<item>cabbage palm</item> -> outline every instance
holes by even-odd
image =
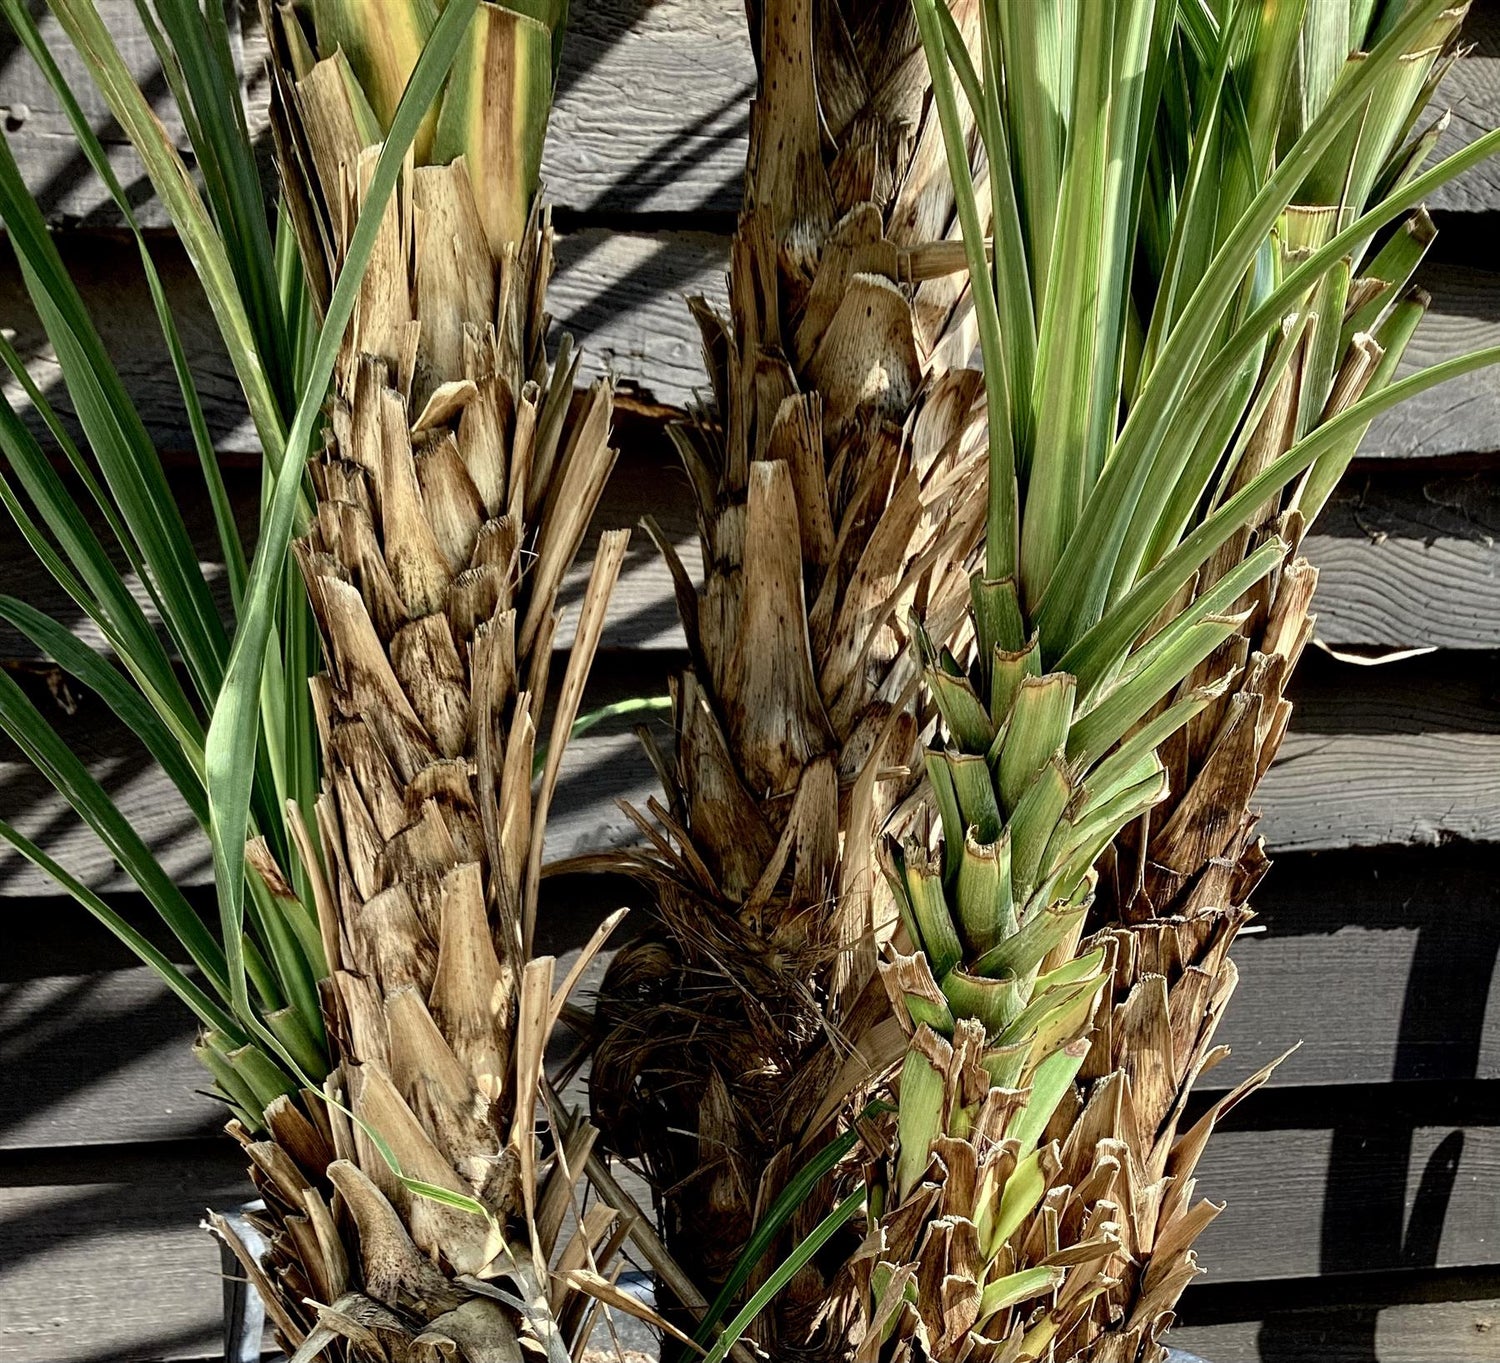
[[[544,758],[540,742],[562,578],[576,555],[612,464],[609,387],[601,381],[574,405],[575,358],[549,365],[544,349],[552,232],[534,199],[557,37],[549,20],[486,3],[466,31],[444,90],[416,130],[411,165],[388,206],[334,370],[327,442],[311,466],[315,514],[296,551],[329,666],[312,690],[325,774],[315,816],[327,876],[313,887],[331,979],[324,1007],[336,1019],[327,1130],[315,1154],[290,1102],[269,1115],[271,1142],[247,1142],[270,1208],[281,1199],[293,1215],[268,1214],[271,1254],[260,1266],[290,1345],[338,1334],[358,1348],[363,1330],[389,1331],[477,1359],[513,1355],[519,1335],[564,1350],[546,1271],[592,1136],[556,1113],[556,1157],[541,1161],[532,1127],[544,1045],[567,990],[532,949],[546,813],[626,537],[613,533],[602,543]],[[285,194],[315,299],[338,277],[385,137],[438,18],[431,5],[374,6],[331,0],[303,13],[281,4],[264,15],[272,39],[273,125]],[[330,1182],[355,1225],[358,1259],[335,1252],[316,1235],[319,1213],[301,1170]],[[607,1225],[592,1219],[573,1253],[582,1267]],[[309,1318],[307,1296],[332,1308]]]
[[[878,923],[891,921],[868,849],[917,751],[906,613],[913,603],[961,617],[966,557],[977,542],[983,512],[978,373],[962,368],[975,343],[947,170],[909,0],[814,5],[805,0],[766,0],[749,15],[761,73],[752,115],[744,211],[733,240],[728,319],[695,302],[715,402],[673,433],[697,501],[706,584],[696,591],[667,543],[692,663],[675,681],[672,750],[651,752],[666,791],[639,819],[650,849],[607,861],[647,881],[657,913],[656,929],[615,957],[602,994],[591,1090],[596,1119],[620,1150],[641,1158],[662,1199],[667,1245],[715,1287],[726,1281],[759,1213],[780,1193],[823,1091],[843,1064],[863,1011],[885,1007],[873,970]],[[841,1333],[824,1319],[822,1278],[810,1267],[753,1330],[775,1352]],[[795,1238],[821,1214],[816,1199],[802,1208],[788,1233]]]
[[[162,133],[90,0],[58,0],[54,7],[142,158],[205,285],[265,445],[267,475],[258,548],[247,566],[231,520],[225,532],[237,611],[233,636],[203,610],[202,578],[178,562],[184,537],[153,450],[139,440],[116,459],[109,437],[140,425],[119,393],[93,394],[112,372],[91,346],[75,369],[97,454],[141,562],[197,691],[178,705],[174,668],[93,559],[17,422],[4,423],[7,453],[52,534],[91,589],[125,674],[33,621],[42,643],[99,688],[166,765],[209,830],[218,878],[220,933],[198,922],[85,772],[7,690],[0,712],[58,784],[117,844],[200,968],[194,979],[131,937],[205,1022],[200,1052],[228,1100],[265,1204],[263,1257],[234,1242],[289,1354],[512,1359],[523,1345],[562,1359],[585,1331],[585,1308],[546,1268],[592,1269],[614,1216],[594,1207],[561,1242],[593,1137],[585,1122],[552,1109],[546,1150],[534,1131],[545,1042],[572,985],[532,951],[546,815],[626,539],[603,538],[549,728],[543,727],[560,592],[613,463],[610,385],[574,397],[577,360],[566,343],[555,365],[543,350],[553,235],[535,188],[561,33],[561,5],[289,3],[267,8],[282,219],[273,240],[218,13],[168,0],[142,10],[195,144],[202,192]],[[69,295],[23,191],[6,194],[6,222],[25,229],[41,307]],[[11,22],[47,66],[30,13],[11,3]],[[130,934],[84,886],[64,880],[91,908]],[[204,469],[218,501],[217,468],[205,438]],[[70,573],[38,529],[37,551]],[[6,497],[27,530],[26,504]]]
[[[866,1049],[894,1066],[895,1115],[866,1145],[867,1235],[848,1272],[863,1313],[856,1358],[1160,1360],[1179,1294],[1198,1271],[1192,1242],[1220,1209],[1195,1197],[1194,1168],[1219,1116],[1268,1073],[1255,1074],[1185,1132],[1179,1125],[1193,1081],[1224,1056],[1212,1036],[1236,982],[1228,951],[1265,864],[1248,804],[1287,727],[1286,680],[1309,634],[1314,573],[1297,548],[1375,415],[1437,381],[1500,359],[1493,349],[1394,382],[1394,370],[1427,302],[1410,278],[1432,234],[1421,197],[1497,147],[1497,133],[1423,174],[1436,134],[1417,126],[1464,14],[1441,1],[1178,4],[986,4],[978,43],[967,41],[938,0],[916,0],[959,195],[985,360],[990,468],[985,569],[971,584],[972,651],[957,652],[918,635],[941,724],[915,829],[884,844],[883,862],[905,929],[881,967],[896,1015]],[[992,172],[984,186],[969,178],[960,99],[977,118]]]

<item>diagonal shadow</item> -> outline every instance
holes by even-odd
[[[197,1028],[192,1015],[162,986],[137,997],[103,1003],[96,997],[100,979],[95,974],[75,977],[41,1003],[36,1000],[36,990],[24,984],[0,984],[0,1016],[9,1015],[11,1021],[0,1025],[0,1066],[8,1080],[0,1091],[0,1146],[17,1127],[35,1122],[57,1105],[74,1101],[120,1070],[175,1049],[184,1053]],[[153,1102],[160,1090],[141,1094],[142,1102]],[[204,1134],[211,1132],[218,1123],[208,1122]]]
[[[107,795],[125,812],[141,802],[130,798],[129,789],[149,766],[137,744],[114,724],[104,725],[93,733],[58,724],[58,732],[87,765]],[[38,845],[56,850],[58,838],[82,827],[77,815],[43,775],[28,765],[6,782],[0,807],[0,818],[24,825],[23,831]],[[202,879],[212,863],[208,845],[191,813],[163,779],[160,787],[177,809],[177,817],[159,822],[148,838],[149,849],[159,859],[169,855],[175,880]],[[31,876],[30,863],[9,851],[0,861],[0,896],[7,895],[19,876]],[[26,818],[25,813],[40,807],[53,809],[39,824]],[[90,850],[101,845],[90,842]]]
[[[94,175],[82,151],[75,146],[72,152],[54,165],[45,177],[35,180],[28,178],[34,197],[48,220],[61,220],[70,224],[118,226],[121,219],[112,202],[100,193],[103,201],[81,217],[61,212],[69,196]],[[141,73],[139,87],[158,117],[171,118],[173,105],[169,88],[159,64]],[[58,39],[54,50],[64,71],[75,88],[94,90],[78,56],[67,39],[55,34]],[[130,178],[121,165],[114,166],[132,209],[139,209],[152,198],[152,188],[144,170]],[[117,122],[105,111],[90,124],[107,151],[128,145],[128,140]],[[0,81],[16,61],[31,61],[17,37],[7,26],[0,34]],[[50,15],[45,0],[27,0],[27,7],[38,23],[47,23]]]
[[[748,103],[754,92],[754,85],[746,85],[719,105],[677,130],[671,138],[653,148],[650,160],[638,161],[590,203],[580,206],[565,217],[585,221],[592,216],[609,214],[612,220],[638,211],[659,191],[672,183],[681,173],[683,166],[720,148],[748,139],[749,125]],[[739,207],[739,192],[733,176],[713,188],[697,211],[701,215]],[[731,120],[722,127],[714,127],[727,117]],[[736,109],[741,111],[738,117],[730,117]]]
[[[1408,1188],[1419,1159],[1416,1134],[1420,1128],[1445,1125],[1444,1114],[1399,1101],[1393,1098],[1373,1108],[1344,1109],[1332,1132],[1323,1210],[1320,1270],[1323,1275],[1436,1268],[1465,1142],[1464,1130],[1453,1129],[1425,1156],[1408,1207]],[[1500,904],[1478,905],[1478,912],[1448,913],[1420,903],[1420,886],[1400,904],[1401,917],[1417,918],[1417,939],[1402,1006],[1391,1083],[1429,1079],[1437,1055],[1445,1080],[1478,1078],[1487,1011],[1500,944]],[[1262,1363],[1303,1363],[1310,1329],[1337,1332],[1341,1358],[1353,1363],[1377,1363],[1378,1306],[1268,1317],[1258,1334]],[[1452,851],[1455,891],[1465,895],[1474,882],[1462,875],[1466,854]],[[1372,917],[1385,917],[1395,907],[1387,890]],[[1500,1117],[1493,1096],[1483,1102],[1486,1122]]]
[[[567,318],[568,328],[586,350],[590,336],[602,330],[614,319],[638,307],[643,297],[680,292],[693,278],[697,268],[693,255],[662,249],[654,252],[614,278],[611,283],[597,291]],[[559,268],[559,279],[571,266],[564,261]]]
[[[32,1260],[87,1242],[145,1236],[155,1230],[192,1229],[206,1206],[238,1206],[253,1194],[239,1148],[224,1138],[215,1140],[141,1147],[106,1147],[97,1152],[64,1152],[63,1156],[30,1158],[27,1151],[5,1160],[5,1182],[8,1190],[31,1189],[46,1196],[14,1197],[12,1207],[0,1216],[0,1243],[5,1244],[0,1286]]]

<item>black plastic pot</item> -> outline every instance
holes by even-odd
[[[245,1277],[244,1269],[228,1246],[220,1241],[223,1290],[224,1319],[223,1350],[224,1363],[261,1363],[265,1322],[265,1307],[260,1295]],[[247,1213],[264,1210],[263,1202],[255,1201],[225,1215],[224,1219],[247,1246],[258,1256],[267,1248],[261,1236],[248,1219]]]

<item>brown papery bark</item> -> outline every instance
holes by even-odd
[[[673,432],[696,499],[706,582],[700,591],[658,534],[673,570],[692,664],[675,679],[672,744],[652,753],[665,793],[637,816],[649,849],[598,861],[646,881],[656,913],[651,931],[615,958],[600,998],[593,1076],[594,1113],[621,1153],[639,1158],[657,1188],[669,1247],[713,1287],[729,1274],[756,1220],[841,1113],[818,1111],[838,1074],[864,1074],[851,1042],[887,1010],[874,975],[875,954],[894,917],[875,891],[874,836],[907,786],[919,748],[908,613],[918,608],[936,631],[962,620],[969,557],[983,532],[983,382],[963,364],[974,346],[952,192],[920,42],[907,0],[860,4],[769,0],[750,12],[760,76],[752,117],[745,208],[733,241],[728,319],[695,300],[715,401]],[[841,1354],[849,1306],[811,1264],[751,1329],[773,1353]],[[838,1179],[828,1179],[802,1206],[759,1270],[764,1274],[831,1206]]]

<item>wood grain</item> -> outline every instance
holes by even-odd
[[[1493,368],[1455,379],[1382,416],[1373,424],[1360,449],[1361,459],[1410,459],[1468,454],[1488,454],[1500,449],[1500,383]],[[1472,264],[1439,262],[1423,267],[1417,281],[1433,295],[1432,309],[1420,325],[1398,369],[1399,377],[1458,354],[1500,344],[1500,276]],[[1493,64],[1493,89],[1500,89],[1500,59]],[[1487,252],[1476,260],[1493,260]]]
[[[0,104],[5,106],[4,131],[23,178],[49,221],[56,226],[117,225],[121,217],[81,153],[65,112],[49,83],[7,28],[0,54]],[[167,221],[142,167],[61,26],[44,7],[33,7],[45,44],[58,63],[91,126],[106,148],[112,167],[141,223],[161,227]],[[127,2],[99,6],[125,63],[170,136],[182,148],[187,144],[183,123],[156,56],[133,5]],[[244,50],[236,22],[231,26],[238,63],[244,68]],[[235,17],[239,7],[229,6],[226,12]]]
[[[748,139],[748,105],[756,81],[742,0],[592,0],[572,9],[542,166],[545,190],[557,206],[581,214],[736,212],[739,206]]]
[[[1304,544],[1320,575],[1315,605],[1318,639],[1331,647],[1371,650],[1412,648],[1489,649],[1500,647],[1500,482],[1493,475],[1356,473],[1349,474]]]
[[[1452,69],[1439,88],[1433,102],[1434,109],[1451,111],[1451,120],[1436,148],[1436,156],[1446,156],[1500,125],[1500,6],[1492,0],[1481,0],[1472,7],[1463,31],[1464,40],[1473,46],[1466,57]],[[1500,166],[1493,157],[1441,189],[1430,202],[1434,209],[1463,213],[1492,211],[1500,202]]]
[[[1181,1307],[1184,1323],[1172,1329],[1169,1344],[1217,1363],[1290,1363],[1294,1360],[1315,1360],[1319,1363],[1500,1363],[1500,1297],[1481,1297],[1466,1300],[1344,1305],[1271,1312],[1259,1317],[1209,1324],[1194,1324],[1195,1289],[1190,1287]]]
[[[1355,669],[1314,658],[1305,664],[1290,693],[1296,704],[1292,729],[1260,792],[1265,814],[1260,828],[1270,848],[1282,852],[1393,845],[1439,845],[1450,840],[1488,842],[1500,837],[1500,707],[1494,689],[1494,663],[1490,655],[1478,655],[1468,668],[1443,654],[1375,668]]]
[[[653,401],[684,409],[706,385],[699,332],[683,300],[696,293],[727,309],[728,237],[707,232],[626,233],[594,228],[569,234],[558,245],[558,269],[547,297],[559,329],[571,332],[584,349],[586,369],[595,372],[609,371]]]

